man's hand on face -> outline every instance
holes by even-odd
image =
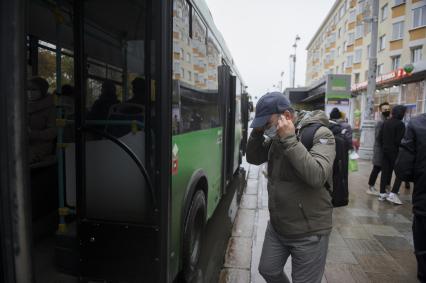
[[[288,119],[283,115],[282,114],[279,120],[278,119],[277,132],[280,138],[285,138],[295,134],[295,127],[291,119]]]

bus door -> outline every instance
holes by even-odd
[[[236,82],[236,78],[232,76],[230,67],[226,65],[219,66],[219,92],[221,104],[221,117],[223,129],[222,138],[222,194],[226,194],[226,187],[231,180],[233,175],[234,153],[235,117],[235,100]]]
[[[75,1],[75,22],[76,62],[75,66],[76,88],[76,116],[75,123],[76,137],[75,148],[68,147],[66,155],[70,172],[75,168],[75,190],[78,224],[78,238],[80,253],[80,274],[81,278],[104,280],[116,282],[168,282],[169,193],[171,168],[170,145],[170,116],[168,95],[164,95],[171,89],[167,69],[165,48],[168,43],[162,40],[168,36],[161,36],[167,29],[167,13],[161,13],[167,4],[156,1],[99,1],[87,1]],[[74,184],[67,184],[67,190]]]

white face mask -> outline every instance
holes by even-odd
[[[40,99],[41,97],[41,92],[38,90],[28,90],[27,92],[28,98],[30,101],[34,101]]]
[[[272,126],[265,130],[264,133],[267,136],[272,139],[273,138],[277,135],[277,129],[276,125],[272,125]]]

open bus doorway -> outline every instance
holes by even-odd
[[[169,163],[168,153],[158,149],[168,147],[167,128],[161,115],[171,115],[160,110],[165,102],[159,94],[168,84],[161,84],[160,36],[161,20],[159,11],[162,4],[145,1],[93,1],[28,1],[28,28],[26,32],[26,59],[27,81],[21,82],[26,86],[28,117],[29,187],[32,209],[31,213],[35,279],[38,282],[74,282],[87,279],[134,282],[141,278],[154,282],[167,277],[167,262],[163,259],[168,243],[168,197],[158,187],[168,191],[170,171],[163,168]]]

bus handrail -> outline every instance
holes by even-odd
[[[95,128],[88,126],[83,126],[82,129],[84,131],[89,131],[99,135],[111,141],[117,145],[129,155],[136,164],[144,177],[147,183],[151,196],[153,204],[154,210],[158,209],[157,208],[157,203],[154,191],[152,182],[146,169],[139,158],[137,156],[127,145],[115,137],[105,132],[99,130]]]
[[[90,125],[100,125],[98,126],[107,125],[136,125],[140,127],[142,130],[144,127],[144,123],[140,121],[136,120],[86,120],[86,123]],[[56,119],[59,121],[63,121],[62,125],[63,124],[74,124],[74,120],[66,119]]]

